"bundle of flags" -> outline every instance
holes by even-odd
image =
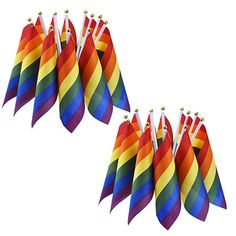
[[[96,22],[93,14],[88,18],[86,10],[84,13],[81,30],[77,38],[75,28],[68,15],[68,11],[65,11],[65,18],[61,32],[58,27],[57,16],[55,12],[48,30],[45,25],[41,11],[34,25],[30,18],[27,25],[23,28],[14,64],[8,85],[3,105],[5,105],[11,99],[16,97],[16,101],[14,114],[31,100],[34,99],[34,105],[32,119],[32,128],[41,117],[47,113],[56,102],[58,95],[59,101],[60,118],[64,127],[72,133],[81,121],[83,117],[86,105],[90,114],[99,121],[108,124],[112,115],[113,110],[113,106],[129,112],[130,108],[129,102],[113,44],[110,32],[107,26],[107,22],[103,21],[101,15]]]
[[[185,116],[181,107],[177,129],[174,138],[171,125],[165,114],[163,107],[160,119],[157,129],[154,123],[153,110],[150,111],[145,126],[141,123],[138,110],[136,110],[131,121],[125,115],[125,120],[119,127],[112,154],[105,179],[99,203],[105,198],[112,194],[111,211],[122,201],[129,197],[130,204],[128,218],[128,225],[151,201],[154,197],[156,214],[157,218],[161,225],[167,229],[171,227],[178,217],[181,209],[181,201],[185,209],[190,215],[201,221],[205,221],[210,204],[226,209],[226,203],[222,187],[209,140],[206,128],[203,122],[204,118],[200,119],[197,112],[192,118],[189,111]]]

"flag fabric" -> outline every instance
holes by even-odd
[[[44,32],[43,27],[41,23],[40,17],[38,15],[36,22],[35,23],[35,27],[42,39],[43,40],[44,40],[46,36]]]
[[[201,174],[208,194],[209,202],[215,205],[227,209],[226,202],[223,191],[218,173],[210,143],[206,129],[204,124],[203,123],[198,133],[192,143],[195,154],[196,155]],[[199,117],[196,121],[197,125],[200,121]]]
[[[109,90],[112,97],[113,105],[121,109],[128,111],[130,111],[130,107],[128,98],[124,84],[120,69],[114,48],[112,40],[109,29],[106,27],[99,41],[103,42],[102,43],[97,45],[96,48],[101,61],[101,63]]]
[[[140,137],[142,132],[141,132],[138,122],[136,113],[134,113],[131,123],[138,136]]]
[[[163,136],[162,135],[163,131],[162,124],[162,117],[160,117],[160,119],[157,132],[157,138],[158,146],[160,145],[163,140]],[[168,132],[169,138],[171,141],[172,144],[173,142],[173,134],[171,125],[169,121],[165,115],[164,117],[165,121],[166,131]]]
[[[96,51],[91,33],[90,32],[86,40],[79,59],[79,64],[81,73],[82,83],[84,91],[85,101],[89,111],[91,115],[100,121],[108,124],[110,120],[113,110],[113,106],[111,98],[102,69],[101,64]]]
[[[3,105],[4,107],[5,103],[6,103],[17,95],[18,83],[19,83],[20,73],[24,56],[24,49],[29,39],[27,36],[30,31],[32,25],[28,24],[23,28],[22,32],[16,55],[14,65],[11,74],[7,89]]]
[[[179,186],[178,181],[172,149],[172,141],[169,134],[167,129],[167,132],[164,141],[161,142],[154,156],[154,163],[153,161],[154,168],[155,198],[156,210],[156,214],[159,221],[166,229],[170,228],[178,217],[180,212],[181,206],[181,202]]]
[[[57,66],[58,76],[59,98],[60,117],[63,124],[68,131],[73,132],[82,119],[84,114],[84,101],[83,90],[80,78],[78,62],[76,55],[75,49],[75,45],[74,41],[72,37],[70,37],[68,44],[66,44],[58,58]]]
[[[58,89],[57,88],[57,71],[56,67],[57,63],[57,52],[54,34],[53,29],[46,37],[43,43],[42,54],[40,62],[39,71],[37,82],[35,97],[32,122],[32,126],[48,111],[56,103]]]
[[[208,212],[209,206],[209,202],[207,193],[200,171],[198,165],[191,143],[187,130],[185,130],[181,141],[180,142],[179,147],[177,151],[175,161],[179,184],[181,192],[181,198],[185,208],[189,214],[200,220],[205,221]]]
[[[42,45],[43,41],[41,37],[36,29],[34,25],[31,25],[26,39],[27,43],[25,46],[24,51],[24,57],[22,63],[17,93],[17,95],[15,107],[15,113],[23,106],[27,103],[35,96],[35,92],[38,74],[40,59],[42,51]]]
[[[119,157],[120,156],[121,144],[124,138],[124,132],[127,126],[128,126],[128,122],[126,121],[124,121],[119,127],[115,142],[112,154],[111,160],[109,165],[104,183],[104,184],[100,198],[99,204],[105,197],[106,197],[112,194],[114,186],[116,175],[117,166]]]
[[[119,156],[114,186],[113,193],[111,208],[111,210],[122,201],[131,194],[132,184],[133,178],[138,147],[139,138],[131,123],[128,123],[128,124],[125,128],[123,135],[124,135],[123,140],[121,144],[120,151],[120,156]]]
[[[76,31],[73,24],[70,20],[69,18],[68,21],[68,26],[70,30],[70,37],[74,38],[73,39],[74,45],[75,43],[75,47],[76,49],[77,40]],[[61,33],[61,44],[62,48],[64,48],[66,44],[66,23],[64,19],[63,27]]]
[[[129,213],[128,220],[129,224],[135,216],[140,212],[148,205],[152,198],[154,190],[153,169],[153,157],[154,153],[151,135],[150,127],[147,127],[141,136],[139,141],[137,157],[136,161],[134,174],[132,188]]]

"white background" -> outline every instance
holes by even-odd
[[[36,19],[38,11],[43,11],[46,24],[49,24],[53,12],[57,11],[59,15],[59,24],[63,25],[64,9],[70,9],[70,17],[79,31],[84,9],[88,9],[90,13],[101,14],[109,21],[109,25],[132,108],[140,107],[142,121],[145,121],[149,109],[154,107],[156,122],[159,118],[161,105],[165,105],[167,116],[175,129],[178,118],[179,108],[183,106],[192,111],[199,111],[200,115],[204,116],[228,205],[228,210],[224,210],[211,205],[205,224],[188,215],[183,207],[179,218],[168,232],[159,223],[156,217],[154,200],[134,219],[129,227],[127,223],[129,200],[124,201],[109,215],[111,198],[107,198],[98,207],[98,202],[118,126],[123,119],[124,111],[115,109],[109,127],[97,121],[86,112],[83,120],[74,133],[70,134],[62,125],[59,118],[58,103],[31,129],[33,101],[26,105],[13,117],[15,100],[11,100],[0,112],[0,236],[40,236],[111,235],[115,236],[126,235],[207,235],[219,235],[231,231],[231,235],[235,234],[234,224],[236,215],[236,163],[235,150],[236,114],[235,110],[236,44],[236,1],[201,0],[197,1],[161,1],[89,0],[85,1],[77,0],[70,1],[54,0],[11,1],[7,0],[0,16],[1,27],[0,48],[1,61],[0,70],[0,101],[3,101],[22,29],[28,17]]]

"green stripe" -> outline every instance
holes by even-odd
[[[56,68],[55,68],[49,73],[41,80],[37,86],[36,91],[36,95],[35,95],[36,97],[41,93],[50,85],[54,82],[57,78]]]
[[[159,147],[162,142],[162,138],[158,138],[160,139],[157,139],[157,140],[158,145]]]
[[[198,172],[198,173],[193,185],[190,190],[187,196],[186,200],[184,204],[185,208],[190,211],[191,210],[194,203],[199,195],[200,190],[202,185],[202,180],[199,169]]]
[[[89,110],[91,114],[95,114],[94,113],[99,105],[104,95],[105,87],[106,89],[106,84],[103,73],[102,74],[100,80],[96,89],[95,90],[93,95],[90,101],[89,100],[88,110]]]
[[[153,178],[153,165],[152,165],[147,169],[140,175],[138,177],[134,182],[132,188],[132,194],[134,193],[143,185],[151,178]]]
[[[61,44],[62,50],[66,45],[66,41],[62,41]]]
[[[122,93],[122,92],[124,88],[123,82],[120,71],[119,72],[119,79],[115,89],[112,95],[113,104],[116,106],[120,101],[120,100]]]
[[[202,150],[196,147],[193,147],[194,152],[196,157],[198,157],[199,153],[199,152]]]
[[[97,50],[98,56],[100,59],[103,57],[104,53],[103,51],[99,50]]]
[[[118,182],[124,175],[128,173],[128,172],[133,170],[133,172],[135,168],[136,156],[133,157],[127,162],[120,167],[117,171],[115,182]]]
[[[81,85],[79,76],[78,74],[77,78],[74,83],[64,96],[61,101],[60,104],[60,114],[62,117],[62,113],[63,114],[65,110],[73,100],[79,91]]]
[[[13,67],[10,78],[13,78],[20,75],[21,68],[22,64],[22,62],[19,63],[15,66]]]
[[[26,80],[32,76],[32,75],[37,74],[38,74],[40,59],[40,58],[38,59],[33,63],[26,68],[21,74],[20,77],[19,86]]]
[[[116,172],[117,169],[118,159],[116,160],[111,163],[110,164],[108,168],[107,175],[107,176],[114,172]]]
[[[220,182],[217,170],[215,176],[215,177],[212,185],[208,193],[209,201],[212,203],[214,203],[215,200],[218,192],[218,190],[220,186]]]
[[[177,177],[176,172],[174,172],[172,177],[171,179],[161,192],[157,198],[156,201],[156,211],[157,213],[169,198],[172,193],[175,189],[177,184]],[[158,186],[157,187],[158,189]]]

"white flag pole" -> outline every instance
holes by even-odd
[[[152,108],[150,111],[150,117],[151,129],[153,141],[154,153],[155,153],[158,147],[156,133],[155,125],[154,121],[153,110]]]
[[[99,15],[98,17],[98,21],[96,22],[96,26],[95,27],[92,35],[93,39],[94,39],[99,25],[102,18],[102,15]]]
[[[108,23],[108,21],[105,21],[100,31],[99,32],[99,33],[94,42],[96,48],[96,45],[100,39]]]
[[[162,107],[161,110],[161,115],[162,129],[162,140],[166,139],[165,138],[165,117],[164,110],[165,112],[165,107]]]
[[[199,114],[200,113],[196,112],[195,111],[192,123],[189,130],[189,136],[192,132],[193,128],[196,121],[196,117],[197,118]]]
[[[141,132],[142,133],[143,133],[143,129],[142,124],[140,119],[139,110],[137,109],[135,109],[135,112],[137,120],[138,125]]]
[[[191,138],[191,142],[193,142],[200,129],[203,123],[204,119],[203,117],[198,124],[198,125],[195,130]]]
[[[66,36],[66,45],[68,43],[70,35],[70,32],[68,31],[69,27],[69,20],[68,16],[69,10],[65,10],[65,22]]]
[[[46,36],[47,36],[47,32],[44,21],[43,19],[42,12],[40,12],[38,13],[40,22],[42,26],[43,31],[45,35]]]
[[[177,126],[174,140],[173,147],[173,153],[175,149],[176,148],[178,136],[178,132],[180,127],[181,120],[184,109],[183,107],[179,109],[181,110],[180,111],[179,118]]]
[[[53,15],[54,19],[54,33],[56,34],[57,48],[58,56],[59,56],[62,50],[61,45],[59,31],[58,26],[57,13],[56,11]]]

